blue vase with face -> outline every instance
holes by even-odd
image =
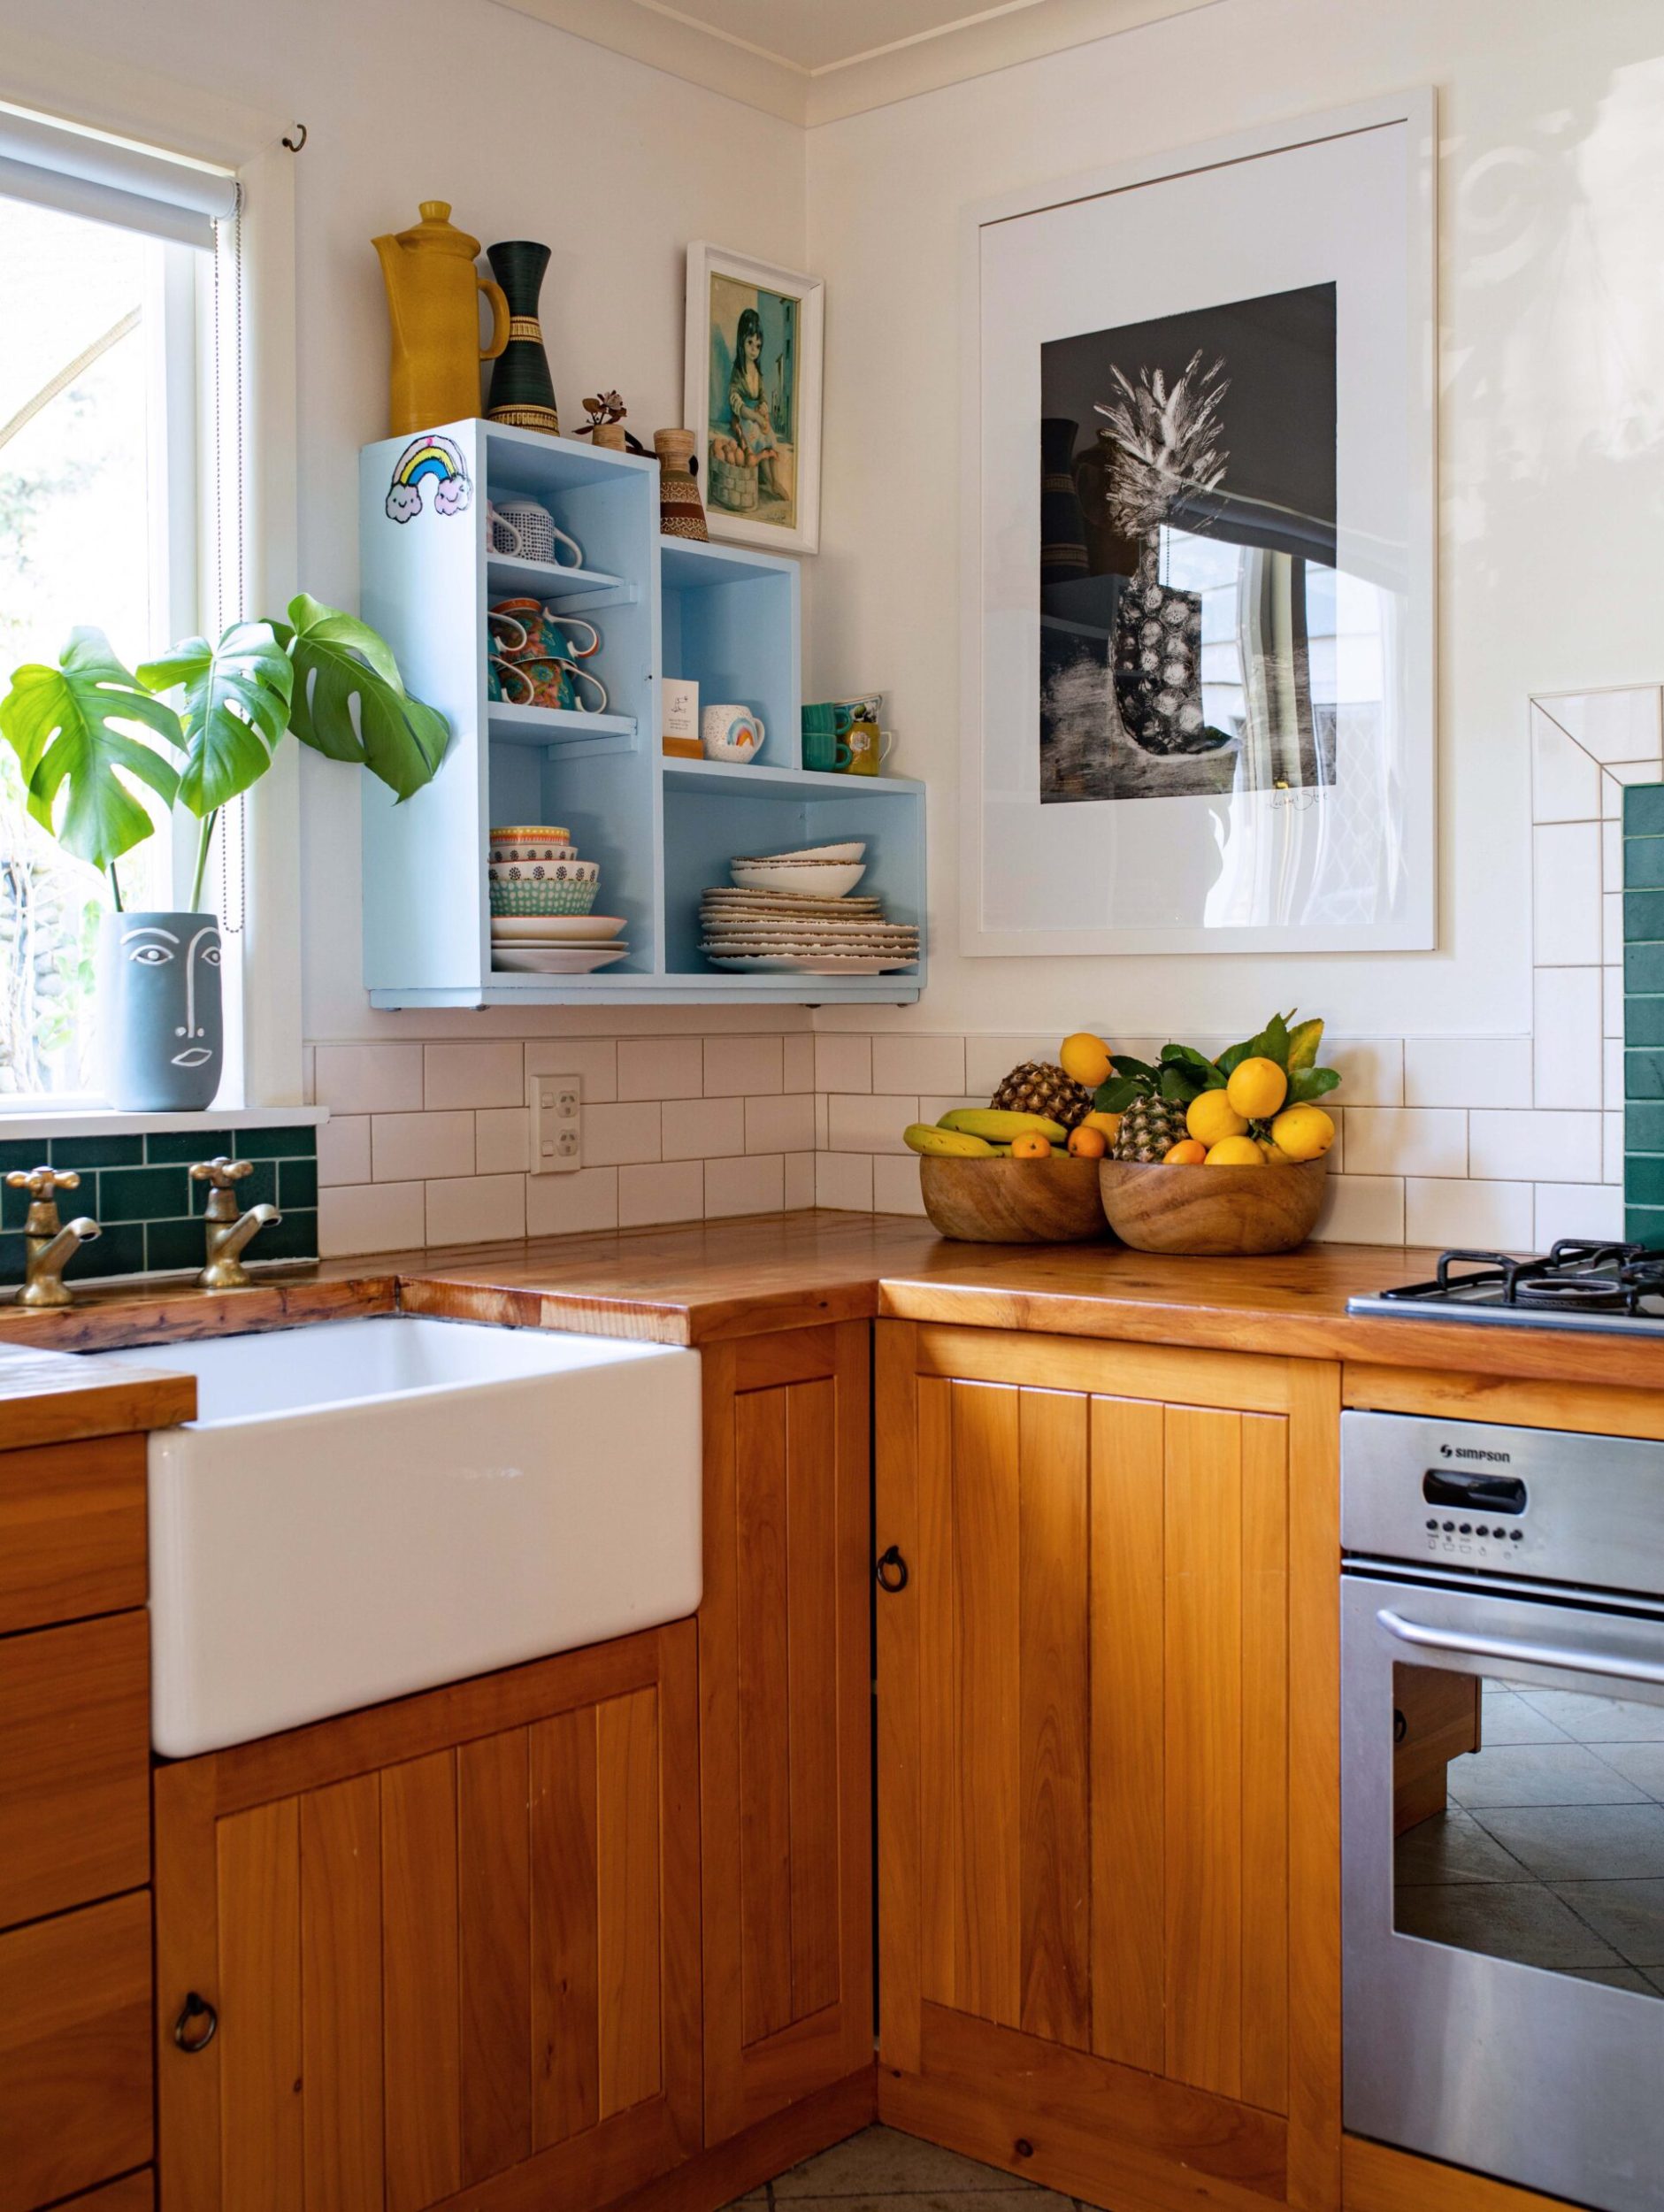
[[[105,914],[101,920],[97,965],[98,1015],[104,1087],[111,1103],[123,1110],[187,1111],[208,1109],[217,1094],[222,1072],[221,940],[217,917],[199,912],[127,911]]]

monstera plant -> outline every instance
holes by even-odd
[[[98,629],[76,628],[57,664],[19,666],[0,706],[0,733],[18,754],[30,816],[69,852],[107,874],[113,905],[100,930],[98,979],[105,1081],[114,1103],[139,1110],[203,1109],[212,1102],[220,1073],[219,936],[216,918],[198,910],[219,813],[265,774],[286,731],[326,757],[366,769],[405,800],[435,775],[449,733],[444,718],[406,691],[392,651],[372,628],[303,594],[290,603],[287,621],[237,621],[215,642],[194,637],[129,672]],[[138,786],[200,824],[188,910],[137,913],[124,910],[117,863],[157,827]]]

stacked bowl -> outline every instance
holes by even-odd
[[[625,926],[623,918],[594,916],[592,911],[599,891],[599,863],[580,859],[568,831],[558,826],[519,825],[491,829],[487,869],[493,967],[514,972],[583,973],[625,957],[629,946],[615,941]]]
[[[709,887],[701,899],[702,951],[712,965],[736,972],[780,972],[817,975],[876,975],[916,965],[920,945],[917,927],[889,922],[880,897],[851,895],[865,874],[866,843],[857,841],[735,859],[730,864],[731,884]]]

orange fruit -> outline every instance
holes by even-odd
[[[1075,1128],[1069,1137],[1067,1148],[1070,1156],[1089,1159],[1102,1158],[1108,1151],[1108,1141],[1101,1129],[1083,1124]]]
[[[1205,1164],[1217,1165],[1263,1167],[1266,1163],[1259,1145],[1254,1139],[1246,1135],[1230,1135],[1215,1143],[1207,1153]]]
[[[1192,1165],[1202,1164],[1208,1156],[1207,1148],[1198,1139],[1187,1138],[1174,1143],[1163,1156],[1163,1164]]]
[[[1017,1136],[1011,1143],[1011,1156],[1016,1159],[1049,1159],[1053,1154],[1053,1148],[1046,1137],[1037,1133],[1030,1133]]]

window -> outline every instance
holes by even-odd
[[[129,668],[218,614],[219,548],[199,563],[199,461],[205,435],[219,435],[215,265],[230,243],[207,212],[153,194],[170,180],[170,164],[2,110],[0,113],[0,688],[23,662],[55,662],[76,624],[102,628]],[[15,753],[0,742],[0,1110],[96,1097],[96,1013],[92,987],[92,946],[109,885],[28,818]],[[119,863],[122,898],[128,906],[168,906],[174,892],[171,826],[158,819],[158,833]],[[235,185],[219,174],[180,165],[184,193],[234,208]]]

